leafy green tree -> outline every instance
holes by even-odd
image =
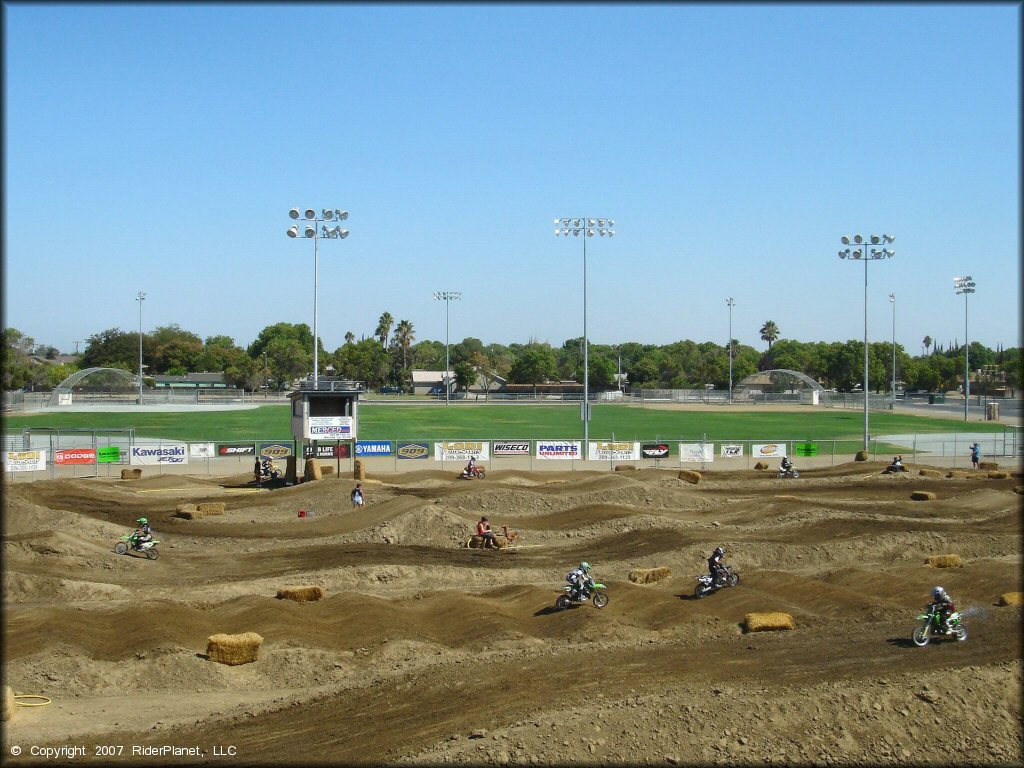
[[[460,389],[465,391],[475,383],[477,375],[476,369],[469,361],[461,361],[453,366],[453,371],[455,379],[455,386],[456,390]]]
[[[337,374],[343,378],[365,382],[368,388],[375,388],[386,384],[383,372],[387,366],[388,354],[376,338],[365,338],[353,344],[347,344],[337,349],[334,354],[334,363]]]
[[[125,332],[116,327],[88,337],[85,349],[79,362],[81,368],[100,367],[120,368],[138,373],[139,333]],[[145,333],[142,337],[143,365],[151,365],[150,352],[152,348],[152,343]]]
[[[554,354],[549,344],[533,342],[527,345],[518,354],[509,371],[510,382],[525,384],[538,384],[548,382],[557,375],[557,368]]]

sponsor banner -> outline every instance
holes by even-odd
[[[743,457],[743,445],[736,443],[725,444],[723,443],[720,448],[720,455],[725,458],[738,458]]]
[[[214,445],[213,443],[189,443],[189,455],[193,458],[212,458],[215,456]]]
[[[90,465],[96,463],[96,453],[95,449],[87,448],[74,448],[70,449],[60,449],[54,451],[53,463],[56,465]]]
[[[751,449],[751,455],[756,458],[779,458],[787,456],[786,444],[782,443],[770,443],[768,444],[752,444]]]
[[[396,454],[398,459],[427,459],[430,453],[428,446],[423,443],[398,443]]]
[[[229,444],[217,444],[217,455],[222,457],[233,456],[251,456],[255,455],[255,445],[252,443],[231,443]]]
[[[283,443],[259,443],[259,456],[274,459],[282,458],[293,455],[292,445]]]
[[[637,460],[640,456],[639,443],[633,442],[588,442],[588,460],[619,461]]]
[[[529,440],[523,440],[519,441],[494,441],[492,448],[492,455],[496,457],[499,456],[522,456],[529,455],[531,444]]]
[[[334,445],[319,445],[304,444],[303,451],[303,456],[305,459],[312,458],[322,459],[345,458],[350,458],[351,454],[351,446],[348,442]]]
[[[305,438],[313,440],[350,440],[355,438],[355,429],[353,416],[325,416],[317,417],[309,416]]]
[[[129,461],[131,465],[182,464],[188,463],[188,456],[186,444],[182,443],[176,444],[168,444],[163,443],[152,445],[132,445],[130,450]]]
[[[119,463],[121,460],[120,446],[105,446],[97,448],[97,463]]]
[[[668,458],[669,454],[669,445],[666,443],[660,443],[656,444],[642,444],[640,448],[641,458],[652,459],[659,459]]]
[[[815,443],[796,443],[794,446],[795,455],[799,457],[813,457],[818,455],[818,445]]]
[[[46,466],[46,450],[36,450],[34,451],[6,451],[1,454],[3,458],[4,470],[13,472],[18,471],[30,471],[45,470]]]
[[[679,452],[680,462],[696,462],[709,463],[714,461],[714,443],[679,443]]]
[[[537,441],[536,446],[536,458],[551,460],[582,459],[581,441]]]
[[[392,454],[392,446],[390,441],[357,441],[355,445],[355,456],[388,456]]]
[[[489,441],[446,441],[434,443],[434,460],[459,462],[466,461],[472,457],[478,460],[489,460]]]

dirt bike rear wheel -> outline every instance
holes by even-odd
[[[927,625],[923,625],[914,630],[911,638],[913,643],[919,647],[924,647],[929,643],[930,637],[930,630]]]
[[[560,595],[556,600],[555,607],[559,610],[564,610],[568,608],[571,604],[571,600],[565,595]]]
[[[606,593],[599,592],[595,592],[592,598],[593,603],[596,608],[600,609],[604,607],[608,604],[609,599]]]
[[[727,582],[729,586],[735,586],[739,584],[740,578],[739,574],[735,573],[730,573],[727,577]]]
[[[119,542],[115,544],[114,549],[116,554],[123,555],[127,554],[128,550],[128,545],[124,542]]]
[[[159,551],[155,548],[151,548],[146,550],[146,557],[151,560],[156,560],[159,556]]]

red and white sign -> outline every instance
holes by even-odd
[[[54,459],[53,461],[55,465],[90,465],[96,463],[96,450],[92,448],[73,448],[69,449],[59,449],[54,451]]]

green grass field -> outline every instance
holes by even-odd
[[[863,411],[853,410],[819,409],[800,411],[688,411],[598,404],[593,406],[590,439],[689,441],[756,440],[776,441],[791,440],[839,441],[835,451],[850,454],[863,446]],[[583,437],[578,404],[566,405],[421,406],[361,404],[358,437],[364,440],[410,440],[579,439]],[[25,427],[71,429],[134,428],[137,436],[195,441],[291,440],[288,405],[271,405],[250,410],[164,413],[50,413],[5,417],[4,432],[18,432]],[[881,412],[870,414],[871,434],[1002,431],[1002,425]],[[890,452],[890,446],[878,444],[877,451]]]

